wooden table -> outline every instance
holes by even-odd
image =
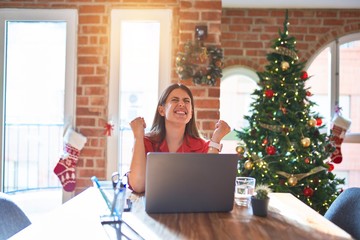
[[[130,233],[130,239],[248,239],[321,239],[351,239],[351,236],[290,194],[284,193],[271,193],[268,217],[264,218],[252,215],[252,209],[236,206],[230,213],[193,213],[171,214],[147,214],[144,210],[144,196],[130,195],[133,205],[131,212],[124,213],[123,220],[140,235]],[[117,239],[114,235],[101,225],[99,216],[106,211],[106,205],[97,189],[91,187],[80,194],[46,216],[40,221],[34,223],[16,235],[11,239],[101,239]],[[129,232],[128,227],[124,230]]]

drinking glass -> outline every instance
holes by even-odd
[[[256,179],[251,177],[237,177],[235,181],[235,203],[239,206],[243,206],[248,207],[250,203],[250,198],[254,193]]]

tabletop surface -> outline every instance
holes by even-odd
[[[130,198],[133,202],[132,210],[123,214],[123,219],[135,232],[129,233],[132,239],[260,239],[351,239],[351,236],[289,193],[272,193],[270,197],[268,217],[258,217],[253,215],[251,207],[247,208],[234,205],[232,212],[220,213],[186,213],[164,214],[147,214],[144,209],[144,196],[131,194]],[[83,192],[17,234],[12,239],[117,239],[100,222],[100,215],[107,211],[107,207],[97,188],[90,187]]]

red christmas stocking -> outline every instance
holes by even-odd
[[[351,121],[347,120],[341,116],[339,115],[337,116],[336,116],[332,124],[333,124],[332,128],[331,129],[331,136],[330,141],[334,144],[336,148],[334,152],[332,153],[331,157],[331,161],[337,164],[341,163],[342,161],[341,145],[344,139],[345,134],[346,132],[349,128],[351,124]]]
[[[70,192],[74,191],[76,183],[76,176],[75,174],[76,170],[76,166],[80,151],[85,145],[87,138],[82,135],[76,132],[69,128],[66,132],[64,139],[64,153],[57,164],[54,169],[54,173],[58,176],[65,191]]]

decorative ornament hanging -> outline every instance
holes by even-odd
[[[259,123],[259,125],[263,128],[270,130],[274,132],[281,132],[283,128],[281,126],[277,125],[272,125],[263,123]]]
[[[292,174],[281,171],[277,171],[276,173],[288,179],[288,180],[289,185],[291,181],[291,183],[297,182],[296,183],[304,178],[320,172],[328,169],[322,166],[318,166],[310,170],[308,173]],[[294,187],[296,185],[295,183]]]
[[[267,89],[267,91],[266,89],[264,93],[267,98],[272,98],[274,95],[274,91],[271,89]]]
[[[295,51],[293,51],[285,47],[279,46],[274,49],[274,51],[275,53],[286,56],[290,57],[295,60],[298,60],[298,57]]]
[[[236,152],[239,154],[243,154],[245,151],[244,147],[239,145],[239,146],[236,147]]]
[[[317,118],[316,120],[316,124],[317,126],[321,126],[322,124],[322,119],[321,118]]]
[[[306,91],[306,96],[312,96],[312,93],[310,91]]]
[[[276,150],[275,146],[271,146],[273,145],[266,147],[266,151],[268,155],[275,155],[276,154]]]
[[[290,186],[295,186],[297,184],[298,180],[295,176],[290,176],[292,177],[289,177],[287,181]]]
[[[307,188],[306,186],[303,190],[303,193],[305,197],[311,197],[313,195],[314,191],[313,189],[307,186]]]
[[[308,164],[310,163],[310,159],[309,158],[305,158],[304,161],[307,165]]]
[[[306,148],[310,146],[311,142],[310,138],[306,137],[302,139],[301,140],[301,145]]]
[[[114,128],[114,123],[113,125],[112,121],[109,121],[104,127],[105,129],[104,134],[108,136],[111,136],[112,132]]]
[[[328,171],[331,172],[334,170],[334,165],[330,163],[328,163]]]
[[[308,79],[308,73],[306,71],[302,71],[300,75],[300,78],[305,81],[306,80]]]
[[[247,160],[246,162],[245,160],[244,167],[246,170],[251,170],[253,167],[253,162],[251,160]]]
[[[283,71],[287,71],[285,70],[289,69],[290,66],[288,62],[284,61],[281,62],[281,67]]]
[[[341,115],[342,107],[341,107],[338,105],[336,105],[335,108],[335,110],[334,110],[337,115]]]
[[[196,40],[193,42],[190,41],[184,45],[184,52],[178,52],[176,59],[176,71],[179,76],[181,80],[192,78],[194,84],[205,84],[214,86],[217,81],[219,81],[222,76],[223,57],[223,53],[222,49],[214,46],[209,46],[205,47],[202,42]]]
[[[308,125],[311,127],[315,127],[317,123],[315,119],[311,118],[313,119],[309,119],[308,121]]]

